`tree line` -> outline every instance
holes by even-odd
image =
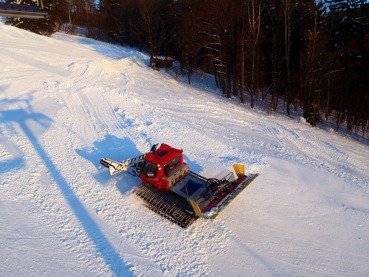
[[[87,36],[120,44],[135,47],[148,52],[152,57],[161,56],[171,57],[179,62],[181,73],[185,75],[190,83],[194,70],[201,70],[214,76],[216,84],[226,97],[239,99],[240,103],[247,103],[253,108],[257,99],[267,104],[269,113],[274,113],[282,103],[286,113],[290,116],[299,109],[303,110],[304,116],[309,123],[314,126],[321,120],[335,120],[337,129],[344,125],[348,131],[363,135],[367,133],[369,126],[369,10],[368,0],[327,0],[323,2],[311,0],[100,0],[97,4],[92,0],[43,0],[43,4],[50,14],[46,20],[29,20],[11,19],[12,23],[22,28],[44,34],[50,34],[63,28],[71,32],[78,26],[86,26]]]

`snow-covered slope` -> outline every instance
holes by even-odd
[[[147,67],[148,56],[135,50],[57,33],[53,38],[42,37],[10,26],[0,25],[0,276],[132,276],[364,276],[369,274],[369,147],[331,132],[316,129],[283,116],[270,117],[217,95],[210,82],[191,86],[174,77],[172,73],[153,71]],[[259,177],[229,205],[215,221],[198,220],[187,230],[181,229],[143,207],[131,191],[140,181],[131,176],[122,174],[110,177],[107,170],[99,165],[100,158],[125,159],[147,151],[156,142],[164,142],[183,149],[191,169],[210,178],[235,163],[244,163],[250,173],[260,173]]]

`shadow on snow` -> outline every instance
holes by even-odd
[[[75,215],[80,222],[98,251],[104,259],[106,263],[110,268],[114,275],[122,275],[127,276],[132,275],[128,265],[126,265],[112,245],[105,236],[87,210],[75,194],[53,162],[51,157],[47,153],[43,147],[39,144],[36,136],[28,126],[29,122],[33,121],[39,124],[45,128],[51,124],[52,120],[46,116],[40,113],[36,113],[32,111],[29,112],[23,109],[19,109],[15,110],[0,111],[0,123],[8,124],[12,122],[18,124],[28,139],[30,143],[36,151],[51,174]],[[15,163],[16,161],[11,162]]]
[[[94,142],[94,146],[91,148],[76,149],[76,153],[93,164],[99,171],[93,176],[98,182],[104,186],[114,181],[119,191],[124,194],[140,183],[139,179],[136,177],[124,172],[110,177],[109,170],[100,164],[100,160],[103,158],[108,158],[119,162],[120,161],[132,158],[142,154],[136,147],[133,141],[128,138],[119,138],[113,135],[106,135],[103,140]]]
[[[132,158],[144,154],[138,150],[134,142],[128,138],[121,138],[111,135],[106,135],[103,140],[94,142],[94,146],[91,148],[76,149],[77,154],[91,162],[100,171],[93,176],[100,184],[105,185],[109,184],[111,180],[114,180],[119,191],[123,194],[135,187],[141,182],[139,178],[125,172],[112,176],[109,175],[109,171],[103,166],[100,163],[100,159],[104,158],[108,158],[118,162]],[[204,169],[195,162],[190,160],[185,154],[184,156],[184,160],[190,167],[192,171],[199,173]]]

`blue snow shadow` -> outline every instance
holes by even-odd
[[[21,158],[15,158],[1,162],[0,163],[0,174],[8,171],[17,169],[19,170],[25,166],[25,162],[23,158],[24,157],[19,157]]]
[[[192,171],[199,174],[200,173],[202,172],[203,168],[202,166],[201,166],[197,163],[189,159],[187,155],[184,154],[184,160],[189,166],[191,171]]]
[[[143,153],[139,151],[134,143],[128,138],[119,138],[113,135],[106,135],[103,140],[94,142],[93,147],[84,148],[75,150],[78,155],[91,162],[99,171],[94,177],[101,185],[106,186],[113,178],[119,191],[124,194],[140,183],[139,179],[127,173],[123,172],[114,176],[110,176],[108,169],[100,164],[100,160],[103,158],[108,158],[117,162],[141,155]]]
[[[15,103],[24,102],[28,108],[30,107],[30,103],[33,98],[32,94],[34,91],[28,93],[27,97],[11,99],[7,98],[0,99],[0,124],[5,125],[5,129],[7,129],[7,134],[2,134],[0,130],[0,144],[8,153],[11,157],[7,159],[0,162],[0,174],[8,171],[15,170],[19,170],[25,167],[24,153],[12,140],[12,138],[20,136],[19,135],[12,124],[12,123],[16,122],[17,115],[14,113],[10,113],[2,107],[7,107],[11,104]],[[35,120],[43,127],[47,126],[47,122],[44,122],[42,116],[36,116]],[[6,91],[11,84],[0,85],[0,94]],[[15,117],[10,120],[9,121],[9,117]]]
[[[108,158],[114,160],[119,161],[131,158],[142,154],[136,147],[136,146],[130,139],[126,138],[119,138],[113,135],[106,135],[103,140],[94,142],[94,146],[91,148],[75,149],[76,153],[82,157],[88,160],[97,168],[101,168],[100,161],[103,158]]]
[[[36,136],[28,126],[27,123],[31,121],[48,126],[52,124],[52,120],[46,116],[40,113],[36,113],[30,110],[17,109],[19,110],[13,110],[1,111],[0,114],[2,121],[17,123],[20,127],[34,149],[37,153],[52,176],[76,217],[81,224],[96,248],[97,252],[101,255],[112,272],[116,276],[133,276],[129,265],[125,264],[119,254],[100,229],[83,204],[74,193],[73,189],[68,184],[53,162],[52,159],[41,145],[40,145]]]
[[[10,139],[6,138],[6,136],[1,134],[1,131],[0,133],[0,144],[12,157],[8,159],[4,160],[0,162],[0,174],[9,171],[17,169],[19,170],[25,166],[24,155],[24,154],[17,145],[13,143]],[[0,112],[0,125],[4,123],[3,120],[3,112]],[[11,129],[11,127],[8,128]]]

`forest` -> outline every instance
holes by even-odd
[[[7,21],[14,25],[44,35],[48,35],[61,30],[74,35],[77,27],[85,27],[87,37],[137,48],[147,52],[152,57],[166,57],[178,61],[180,74],[185,75],[190,84],[193,73],[200,71],[214,76],[217,87],[221,90],[225,97],[238,99],[242,103],[254,108],[256,101],[264,102],[268,114],[274,114],[281,105],[285,113],[290,116],[302,109],[304,118],[313,126],[325,120],[334,123],[337,130],[343,127],[348,131],[367,138],[369,129],[369,5],[367,0],[327,0],[323,2],[310,0],[101,0],[97,2],[92,0],[43,0],[43,5],[50,15],[45,19],[34,20],[14,18]],[[26,0],[22,2],[34,4],[33,0]]]

